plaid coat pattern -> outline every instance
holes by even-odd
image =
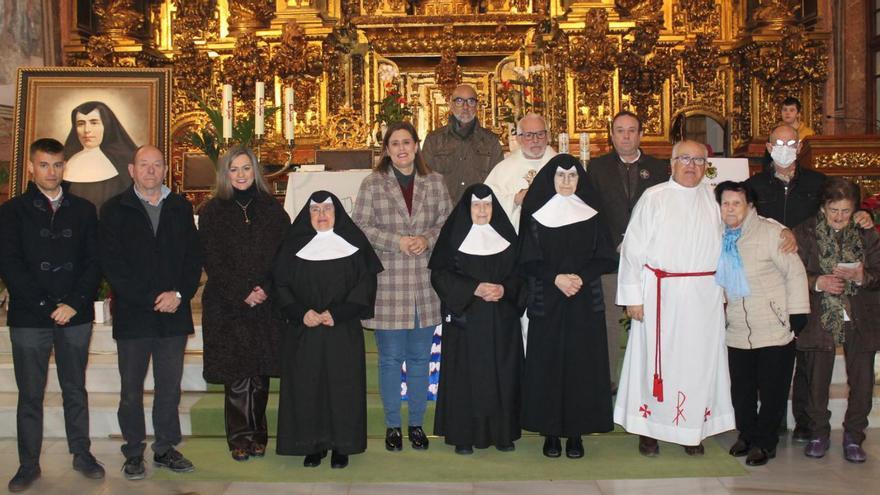
[[[414,326],[414,310],[418,311],[420,326],[425,327],[440,324],[440,301],[430,283],[430,272],[427,265],[439,233],[451,209],[450,197],[441,175],[434,173],[424,176],[416,174],[413,193],[412,214],[408,212],[402,192],[394,174],[375,171],[364,179],[360,187],[352,214],[353,219],[366,235],[383,264],[385,270],[379,274],[374,318],[362,322],[365,327],[373,329],[408,329]],[[402,253],[399,248],[400,237],[422,235],[428,240],[428,249],[419,256],[409,256]]]

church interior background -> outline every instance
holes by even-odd
[[[423,135],[446,122],[447,96],[457,83],[471,83],[480,93],[480,122],[508,143],[508,124],[530,110],[545,115],[555,144],[559,132],[571,136],[571,153],[578,152],[581,133],[588,133],[592,156],[607,150],[609,120],[618,110],[632,109],[645,119],[643,147],[650,153],[667,158],[673,142],[684,135],[709,143],[716,155],[760,158],[769,129],[778,121],[778,105],[786,96],[796,96],[804,103],[803,118],[820,136],[810,139],[805,156],[811,166],[857,179],[870,194],[880,190],[880,145],[875,138],[880,87],[879,0],[246,0],[27,0],[13,13],[33,24],[29,63],[83,67],[166,67],[172,69],[170,184],[198,203],[206,198],[209,180],[186,180],[205,173],[204,160],[185,136],[210,124],[199,102],[218,108],[224,83],[232,85],[236,119],[254,112],[255,82],[265,82],[267,102],[280,106],[284,86],[295,88],[296,144],[291,163],[314,163],[320,150],[371,150],[378,153],[383,101],[396,103]],[[269,118],[259,155],[278,182],[289,150],[281,132],[281,111]],[[6,62],[0,140],[0,160],[10,163],[12,129],[10,88],[23,57],[11,56]],[[21,41],[4,34],[14,51],[24,51]]]

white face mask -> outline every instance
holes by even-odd
[[[770,155],[774,162],[781,167],[786,168],[792,165],[795,161],[797,157],[797,153],[796,149],[785,145],[773,145]]]

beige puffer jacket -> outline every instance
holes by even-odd
[[[729,298],[726,309],[727,323],[726,341],[728,346],[741,349],[750,349],[788,344],[794,336],[790,329],[789,314],[807,314],[810,310],[807,278],[804,266],[796,253],[784,254],[779,251],[780,234],[784,227],[776,222],[760,217],[752,207],[743,224],[743,233],[737,244],[744,265],[751,294],[744,298]]]

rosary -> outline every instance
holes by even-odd
[[[250,199],[247,203],[243,205],[237,200],[235,201],[237,205],[241,208],[242,211],[244,216],[245,224],[249,225],[251,222],[248,216],[247,211],[248,206],[250,205],[253,200],[254,199]]]

